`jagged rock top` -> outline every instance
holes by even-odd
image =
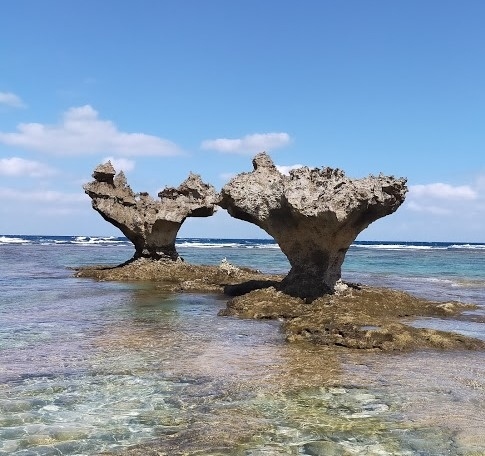
[[[122,171],[117,174],[109,161],[96,167],[93,173],[94,181],[84,185],[85,192],[91,197],[93,208],[101,214],[103,218],[119,228],[128,239],[135,245],[136,251],[135,257],[147,257],[156,259],[168,257],[175,260],[178,256],[175,247],[175,241],[178,230],[187,217],[203,217],[212,215],[216,209],[218,196],[213,186],[203,182],[199,175],[190,173],[189,177],[177,188],[168,187],[158,193],[160,200],[155,200],[146,192],[134,193],[127,183],[125,175]]]
[[[102,182],[113,183],[113,179],[116,173],[115,170],[110,161],[106,162],[106,163],[98,165],[95,169],[92,176],[97,181]]]
[[[287,256],[292,268],[284,283],[286,291],[296,287],[295,295],[313,293],[315,297],[324,292],[333,291],[336,282],[341,276],[341,265],[348,248],[360,232],[377,219],[392,213],[403,203],[407,191],[406,179],[383,175],[366,177],[362,179],[350,179],[341,169],[304,167],[290,171],[289,176],[280,173],[267,153],[260,153],[253,158],[253,172],[239,174],[223,187],[219,205],[227,210],[234,217],[256,224],[273,237]]]
[[[405,178],[396,179],[392,176],[385,176],[381,174],[377,177],[372,175],[361,179],[352,179],[347,177],[343,171],[337,168],[313,168],[303,167],[292,170],[286,175],[280,173],[269,156],[264,152],[255,156],[253,160],[254,171],[250,173],[242,173],[234,177],[222,190],[222,207],[226,207],[228,201],[231,197],[237,199],[244,206],[244,210],[260,219],[266,219],[271,211],[281,208],[291,209],[305,217],[318,217],[319,215],[333,213],[338,220],[342,221],[348,213],[360,208],[364,210],[370,209],[374,206],[385,205],[387,211],[393,212],[403,201],[407,191]]]

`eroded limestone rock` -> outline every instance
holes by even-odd
[[[407,191],[406,179],[382,175],[356,179],[347,178],[342,170],[325,167],[312,169],[305,167],[291,171],[288,176],[280,173],[266,153],[260,153],[253,160],[253,172],[239,174],[223,187],[219,204],[236,218],[256,224],[273,237],[289,260],[291,269],[279,288],[291,295],[306,298],[311,300],[326,293],[333,293],[336,282],[341,278],[341,267],[347,250],[359,233],[374,221],[394,212],[403,202]]]
[[[84,185],[84,190],[92,198],[92,206],[106,220],[121,230],[124,235],[135,245],[134,259],[142,257],[154,259],[168,259],[175,260],[179,256],[175,247],[176,236],[182,224],[187,217],[204,217],[212,215],[215,211],[218,196],[213,186],[204,183],[199,176],[191,173],[187,179],[177,188],[166,188],[158,194],[160,201],[154,200],[147,192],[134,193],[128,184],[122,170],[117,174],[109,161],[98,166],[93,173],[94,181]]]

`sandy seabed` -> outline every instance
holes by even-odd
[[[148,282],[161,291],[239,295],[227,297],[226,305],[219,312],[220,318],[259,319],[264,326],[245,336],[254,340],[242,353],[229,347],[196,346],[193,354],[170,361],[175,374],[220,379],[221,391],[205,391],[203,386],[195,393],[201,403],[191,410],[187,428],[161,437],[155,441],[116,452],[128,456],[151,455],[341,455],[363,454],[378,455],[485,455],[485,345],[483,341],[452,332],[415,328],[408,324],[413,318],[428,317],[466,321],[475,306],[454,302],[431,302],[400,291],[352,284],[339,284],[337,293],[319,298],[309,303],[277,290],[281,276],[271,276],[225,264],[220,266],[198,266],[185,263],[139,260],[120,267],[84,267],[75,272],[77,276],[103,280]],[[271,331],[278,324],[289,344],[273,346],[257,341],[266,337],[257,331]],[[272,428],[267,417],[279,414],[295,425],[294,436],[287,435],[289,428]],[[138,335],[126,334],[117,338],[116,351],[138,343]],[[311,433],[313,426],[319,437],[304,443],[295,429],[305,429]],[[181,343],[161,334],[156,343]],[[328,430],[323,437],[316,428]]]

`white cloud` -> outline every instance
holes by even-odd
[[[220,174],[219,175],[220,179],[221,179],[224,181],[228,181],[235,177],[237,173],[231,172],[225,172]]]
[[[13,93],[9,92],[0,92],[0,105],[5,105],[11,107],[18,108],[22,108],[26,107],[26,106],[19,96]]]
[[[442,183],[431,183],[433,184],[419,185],[413,185],[409,187],[409,196],[415,198],[429,198],[451,200],[473,200],[477,198],[477,192],[468,185],[458,186],[454,186]]]
[[[116,171],[117,172],[122,171],[125,173],[133,170],[135,166],[135,161],[130,159],[122,158],[107,157],[102,160],[103,164],[109,160],[113,166]]]
[[[36,214],[44,216],[58,217],[59,216],[70,216],[80,214],[85,212],[77,207],[68,206],[70,207],[48,207],[36,209]]]
[[[201,144],[201,148],[207,150],[213,150],[225,153],[234,154],[251,154],[264,151],[268,151],[286,146],[290,143],[290,136],[286,133],[273,133],[255,134],[247,135],[242,138],[234,139],[222,138],[210,140],[204,140]]]
[[[480,191],[485,191],[485,174],[478,176],[476,182],[476,188]]]
[[[0,198],[7,200],[10,202],[14,201],[47,204],[55,203],[64,204],[64,203],[68,204],[85,202],[90,198],[82,192],[74,193],[66,193],[53,190],[27,190],[29,191],[5,187],[0,187]]]
[[[282,174],[289,175],[289,173],[291,170],[298,169],[304,167],[304,165],[300,164],[296,164],[294,165],[276,165],[277,170]]]
[[[89,105],[71,108],[63,114],[62,121],[57,125],[46,125],[38,123],[23,123],[18,125],[17,132],[6,133],[0,131],[0,142],[12,146],[49,153],[63,155],[76,155],[112,152],[124,156],[171,156],[181,154],[181,149],[171,141],[155,136],[139,133],[128,133],[120,131],[112,121],[99,119],[98,112]]]
[[[406,200],[406,207],[412,211],[431,214],[431,215],[446,216],[481,212],[481,208],[479,188],[478,180],[476,187],[469,185],[453,186],[448,184],[440,183],[434,183],[422,185],[410,185],[408,194]]]
[[[56,174],[56,170],[42,163],[17,157],[0,159],[0,175],[16,177],[21,177],[25,176],[34,177],[48,177]]]
[[[425,204],[420,204],[414,201],[409,201],[407,204],[408,209],[410,209],[416,212],[421,212],[430,214],[435,215],[450,215],[454,212],[448,208]]]

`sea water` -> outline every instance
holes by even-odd
[[[27,236],[1,235],[0,240],[0,455],[94,455],[102,452],[144,454],[144,448],[155,448],[160,454],[253,455],[402,454],[406,455],[485,454],[485,356],[476,352],[422,352],[407,354],[340,353],[320,347],[286,344],[277,322],[241,320],[216,315],[226,302],[220,295],[163,293],[150,283],[101,282],[73,277],[73,267],[94,264],[118,264],[132,257],[133,247],[125,238],[77,236]],[[430,299],[478,304],[467,322],[423,318],[409,323],[418,326],[450,330],[485,339],[482,317],[485,306],[485,244],[357,242],[350,247],[343,268],[343,280],[401,289]],[[179,239],[176,247],[187,262],[218,265],[223,258],[236,265],[282,274],[290,269],[287,260],[273,240]]]

